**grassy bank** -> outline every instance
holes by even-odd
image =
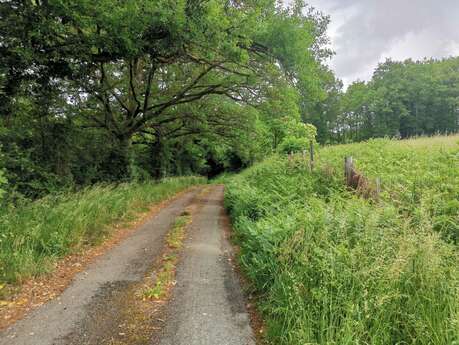
[[[259,306],[267,323],[267,338],[274,344],[427,344],[456,344],[459,340],[459,265],[458,248],[452,240],[457,229],[457,158],[458,148],[456,139],[450,137],[445,145],[439,144],[442,139],[436,138],[425,142],[393,142],[382,140],[361,144],[325,148],[319,151],[316,171],[311,174],[307,163],[300,157],[289,160],[282,157],[273,157],[237,176],[227,185],[225,203],[231,214],[241,249],[241,263],[260,298]],[[381,176],[384,190],[381,202],[377,203],[360,198],[343,187],[342,164],[344,155],[353,155],[361,169],[371,177]],[[423,169],[425,153],[429,155],[429,163],[424,164],[434,169]]]
[[[438,137],[414,139],[399,141],[393,141],[385,139],[372,140],[365,143],[334,146],[327,147],[319,151],[318,158],[318,164],[325,170],[331,171],[334,176],[340,179],[343,171],[343,157],[352,155],[359,170],[372,181],[378,177],[382,180],[382,199],[387,203],[391,203],[401,212],[407,215],[414,224],[421,226],[424,218],[428,218],[431,225],[436,230],[447,240],[459,244],[459,136],[438,136]]]
[[[97,244],[113,231],[110,226],[121,221],[127,221],[133,218],[138,212],[146,210],[150,206],[168,198],[192,185],[206,182],[202,179],[195,177],[165,179],[160,183],[132,183],[113,186],[98,186],[87,189],[78,193],[48,197],[30,204],[19,209],[4,211],[0,216],[0,282],[13,283],[37,274],[48,271],[56,259],[85,246]]]

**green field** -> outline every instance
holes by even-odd
[[[241,264],[259,298],[259,308],[267,324],[267,339],[275,344],[458,344],[459,338],[459,136],[394,141],[380,139],[358,144],[325,147],[318,150],[315,170],[311,174],[308,161],[299,155],[290,160],[284,156],[274,156],[233,178],[227,186],[225,201],[233,219],[237,240],[241,247]],[[372,182],[377,176],[382,180],[382,190],[379,201],[360,197],[344,186],[343,167],[344,156],[353,156],[358,170]]]
[[[441,137],[423,138],[399,141],[377,139],[361,144],[340,145],[324,148],[319,153],[319,161],[322,167],[332,166],[335,176],[341,177],[344,156],[353,156],[358,169],[371,180],[380,177],[382,185],[382,197],[385,202],[390,202],[412,217],[412,221],[421,222],[423,216],[429,218],[431,225],[449,240],[459,244],[459,136],[452,136],[448,137]]]
[[[115,229],[109,227],[118,222],[129,221],[140,212],[147,210],[152,205],[168,198],[180,191],[199,183],[205,183],[205,179],[196,177],[183,177],[166,179],[160,182],[134,183],[90,187],[80,192],[48,197],[34,202],[18,209],[5,210],[0,216],[0,283],[14,283],[38,274],[50,271],[56,259],[89,245],[97,244],[105,238]]]

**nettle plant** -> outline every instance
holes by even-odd
[[[0,166],[0,202],[1,202],[5,193],[5,189],[8,181],[5,175],[5,171]],[[4,159],[3,154],[1,149],[3,148],[0,145],[0,164]]]

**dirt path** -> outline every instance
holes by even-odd
[[[121,289],[132,283],[142,280],[156,258],[161,252],[164,237],[176,218],[191,202],[197,192],[189,192],[159,211],[157,215],[143,226],[131,236],[98,259],[85,271],[77,275],[72,283],[59,298],[55,299],[35,310],[27,317],[0,334],[0,345],[48,345],[65,343],[63,339],[69,335],[76,332],[78,328],[83,326],[89,314],[93,313],[98,308],[109,308],[108,304],[100,302],[108,295],[112,295],[116,289]],[[84,338],[80,340],[79,344],[85,344]]]
[[[225,239],[223,226],[219,221],[222,210],[223,187],[212,187],[211,192],[203,197],[198,191],[188,192],[159,211],[155,217],[149,221],[131,236],[99,258],[85,271],[77,275],[72,283],[61,296],[38,308],[27,317],[0,333],[0,345],[113,345],[118,344],[199,345],[243,345],[254,344],[244,301],[237,278],[228,260],[230,247]],[[193,203],[199,205],[189,230],[188,237],[177,272],[177,283],[170,302],[157,308],[153,301],[144,302],[136,295],[144,280],[161,256],[164,244],[164,238],[178,216]],[[201,199],[195,199],[199,194]]]
[[[221,216],[223,205],[223,187],[216,187],[206,197],[203,201],[203,207],[194,218],[185,247],[182,260],[177,271],[177,285],[173,292],[173,297],[168,307],[166,328],[152,343],[162,345],[250,345],[254,344],[252,331],[249,325],[249,316],[246,310],[244,298],[242,294],[238,279],[229,261],[231,248],[225,237]]]

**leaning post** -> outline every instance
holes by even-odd
[[[314,144],[312,140],[310,142],[310,149],[309,147],[310,155],[310,169],[312,173],[314,166]]]
[[[348,185],[349,186],[351,182],[352,172],[354,168],[353,163],[353,158],[350,156],[346,156],[348,157],[345,157],[344,169],[345,173],[346,185]]]

